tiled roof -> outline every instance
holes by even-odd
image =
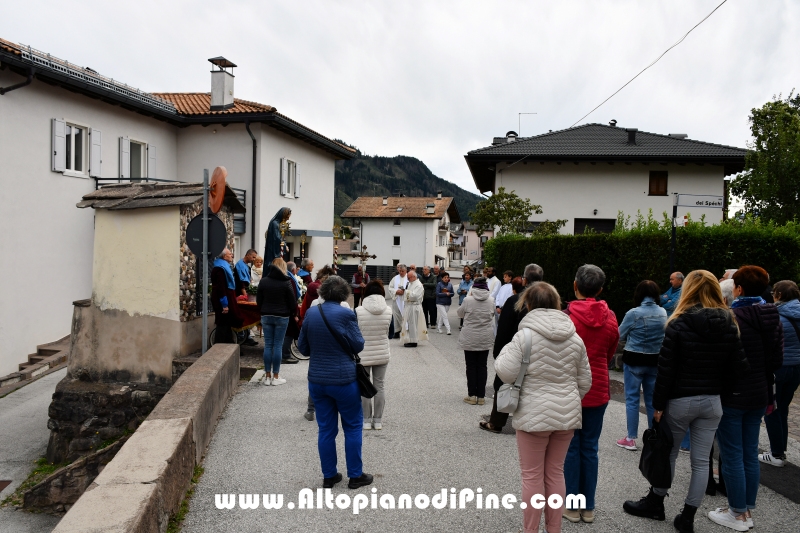
[[[0,50],[12,53],[16,55],[20,55],[19,46],[14,43],[0,38]]]
[[[636,132],[636,145],[628,144],[628,133],[625,128],[592,123],[576,127],[525,138],[519,138],[514,141],[470,151],[467,156],[523,156],[568,157],[572,156],[589,157],[607,157],[611,156],[626,157],[683,157],[692,158],[715,157],[744,157],[747,153],[746,149],[640,131]]]
[[[141,183],[106,185],[97,190],[82,197],[82,201],[76,205],[80,208],[91,207],[97,209],[122,210],[127,209],[184,205],[190,205],[203,198],[203,185],[199,183],[161,183],[155,184]],[[232,189],[226,185],[224,204],[230,208],[233,213],[244,213],[245,209]]]
[[[210,93],[152,93],[156,96],[173,103],[180,114],[192,116],[193,115],[219,115],[245,113],[270,113],[278,110],[274,107],[267,105],[234,98],[234,106],[228,109],[220,111],[210,111],[211,97]]]
[[[359,197],[340,215],[345,218],[408,218],[439,219],[444,217],[445,213],[450,212],[451,221],[456,222],[461,221],[455,208],[454,197],[443,197],[442,199],[421,197],[388,197],[387,205],[383,205],[383,197]],[[434,213],[429,215],[426,211],[428,204],[434,204]]]

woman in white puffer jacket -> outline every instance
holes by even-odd
[[[362,305],[356,308],[356,313],[359,327],[365,342],[363,351],[359,355],[362,364],[371,374],[372,383],[378,391],[372,399],[362,398],[362,404],[364,420],[363,425],[364,430],[382,430],[382,415],[385,404],[384,386],[385,382],[385,375],[389,361],[390,353],[388,334],[390,323],[393,317],[392,310],[386,303],[384,286],[380,280],[373,280],[364,287]]]
[[[552,285],[539,281],[522,293],[517,303],[518,309],[525,307],[528,311],[512,341],[505,346],[495,361],[496,374],[506,383],[514,383],[522,365],[525,342],[525,329],[530,330],[531,345],[530,362],[522,382],[517,410],[513,414],[513,426],[516,431],[523,485],[522,496],[529,506],[523,511],[524,531],[538,531],[542,510],[535,508],[530,500],[533,495],[542,494],[547,498],[552,494],[559,494],[563,501],[566,490],[563,472],[564,462],[575,429],[581,428],[581,400],[591,388],[591,370],[585,346],[569,317],[561,311],[560,297]],[[547,506],[545,512],[546,532],[560,533],[562,511]]]

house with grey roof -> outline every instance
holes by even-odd
[[[542,206],[543,213],[531,219],[533,224],[546,220],[567,219],[567,224],[561,231],[567,234],[584,232],[587,227],[598,232],[613,231],[619,211],[634,216],[639,211],[646,215],[650,208],[659,220],[663,212],[672,213],[674,194],[727,196],[727,177],[744,170],[745,149],[691,139],[685,134],[658,134],[618,127],[613,120],[608,126],[594,123],[524,138],[511,131],[504,137],[495,137],[491,146],[470,151],[465,158],[476,186],[482,192],[496,192],[501,186]],[[725,209],[679,207],[679,217],[689,214],[695,221],[705,214],[707,222],[717,223],[722,220]]]

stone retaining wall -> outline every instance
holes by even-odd
[[[53,533],[100,532],[165,532],[170,516],[176,512],[190,483],[194,466],[199,463],[211,438],[217,420],[239,383],[239,349],[237,345],[219,344],[214,346],[182,375],[147,418],[59,523]]]

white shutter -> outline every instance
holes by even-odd
[[[299,199],[300,195],[300,189],[301,185],[300,176],[300,165],[299,163],[295,163],[295,186],[294,197]]]
[[[51,158],[52,164],[52,170],[58,172],[64,172],[66,169],[66,124],[64,120],[52,119],[52,154]]]
[[[280,195],[287,195],[288,165],[286,158],[281,158],[280,183]]]
[[[126,137],[119,137],[119,178],[130,178],[130,140]]]
[[[102,159],[102,134],[100,130],[92,128],[90,135],[91,140],[90,151],[90,162],[89,175],[93,177],[101,177],[102,175],[101,169]]]
[[[147,148],[148,160],[147,173],[147,177],[155,179],[157,176],[156,167],[157,161],[157,153],[156,146],[148,144]]]

